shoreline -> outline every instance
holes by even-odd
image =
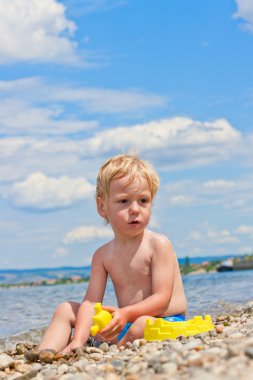
[[[89,281],[90,267],[59,267],[54,268],[44,268],[40,269],[38,268],[26,270],[30,273],[38,271],[44,271],[44,273],[40,273],[40,278],[35,280],[34,278],[26,281],[18,280],[11,282],[8,281],[8,276],[2,278],[0,284],[0,289],[19,288],[24,288],[42,286],[65,285],[87,282]],[[224,261],[218,258],[214,260],[204,260],[198,263],[192,262],[195,259],[186,256],[184,264],[180,261],[179,264],[181,274],[186,276],[190,275],[209,274],[219,272],[221,267],[225,267],[225,271],[232,271],[253,270],[253,253],[241,256],[235,256]],[[0,273],[17,272],[23,271],[21,270],[0,270]],[[65,273],[66,269],[72,271],[72,273]],[[47,276],[50,272],[50,279]],[[229,263],[228,268],[225,263]],[[31,278],[30,274],[27,278]]]
[[[95,378],[109,380],[140,380],[144,378],[148,380],[164,380],[170,378],[184,380],[191,378],[198,380],[208,380],[215,379],[231,380],[239,378],[243,380],[251,380],[253,371],[253,300],[243,305],[231,306],[231,310],[226,309],[213,320],[215,330],[187,338],[180,337],[175,340],[169,340],[150,342],[140,339],[119,349],[114,345],[109,346],[106,342],[97,347],[91,347],[87,345],[76,350],[70,355],[52,354],[41,356],[37,361],[28,361],[24,354],[37,346],[34,342],[20,342],[12,349],[0,352],[0,379],[7,380],[17,379],[24,380],[32,379],[43,380],[55,379],[70,380],[90,380]]]
[[[43,286],[44,287],[48,286],[63,285],[67,285],[83,283],[89,282],[90,278],[91,277],[81,277],[73,279],[72,277],[65,277],[67,278],[55,279],[45,280],[14,283],[0,283],[0,290],[4,289],[26,288]],[[210,274],[219,273],[219,271],[213,269],[209,270],[207,270],[202,267],[186,272],[185,274],[182,270],[181,273],[182,275],[188,277],[188,276],[201,275],[206,275]],[[242,273],[246,270],[253,270],[253,268],[245,268],[247,269],[236,270],[230,271],[233,272],[242,272]]]

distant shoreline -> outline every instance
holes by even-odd
[[[86,277],[84,278],[77,276],[73,276],[69,278],[54,279],[44,280],[25,282],[4,284],[0,284],[0,288],[6,288],[4,289],[13,288],[22,288],[29,287],[46,286],[65,285],[81,283],[89,281],[90,277]]]
[[[79,267],[69,267],[43,268],[39,268],[23,270],[18,269],[8,270],[0,270],[0,289],[19,288],[44,286],[65,285],[89,282],[91,266]],[[200,258],[191,258],[187,256],[183,259],[178,259],[180,270],[182,275],[195,275],[212,273],[216,273],[226,262],[230,261],[231,264],[229,268],[225,268],[225,270],[253,269],[253,254],[248,255],[230,257],[230,259],[224,261],[224,257],[220,258],[211,256],[207,257],[203,257],[200,262]],[[20,275],[14,280],[10,277],[17,275]]]

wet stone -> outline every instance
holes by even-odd
[[[23,354],[27,351],[27,346],[26,348],[25,344],[21,343],[18,343],[16,346],[16,351],[18,355],[22,355]]]
[[[39,360],[44,363],[52,363],[55,357],[56,353],[54,350],[51,350],[47,349],[49,350],[44,350],[40,351],[39,356]]]
[[[33,349],[35,350],[26,351],[24,355],[25,359],[29,361],[34,362],[39,360],[39,352],[40,354],[39,350]]]
[[[30,350],[34,348],[34,344],[33,343],[29,341],[25,341],[24,344],[27,349]]]

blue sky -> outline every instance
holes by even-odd
[[[96,211],[94,193],[97,171],[104,161],[112,155],[136,149],[144,159],[152,160],[161,178],[161,187],[155,201],[150,228],[167,235],[172,242],[178,257],[211,255],[218,256],[253,252],[253,170],[253,4],[251,0],[168,0],[42,0],[13,0],[9,2],[0,0],[0,100],[0,269],[89,265],[93,251],[112,236],[110,228],[105,226]]]

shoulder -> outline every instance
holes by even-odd
[[[92,259],[92,263],[95,262],[99,261],[104,260],[105,255],[110,251],[111,241],[107,243],[98,248],[94,253]]]
[[[154,231],[147,231],[147,237],[148,239],[153,252],[156,253],[156,252],[160,253],[165,252],[172,254],[173,256],[175,255],[173,247],[170,241],[165,235],[153,232]]]

